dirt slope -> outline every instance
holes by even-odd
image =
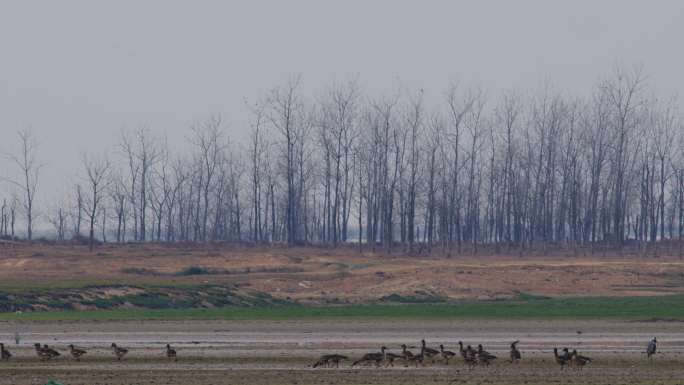
[[[427,301],[508,298],[523,293],[548,296],[624,296],[684,293],[684,262],[679,257],[665,256],[647,258],[634,256],[613,257],[569,256],[559,252],[548,256],[468,255],[437,257],[395,255],[389,256],[372,253],[360,253],[356,248],[346,247],[336,249],[232,246],[214,245],[203,247],[180,245],[135,244],[102,246],[91,254],[83,246],[17,243],[0,245],[0,293],[14,293],[37,289],[69,289],[93,286],[114,288],[120,285],[135,287],[191,287],[195,285],[229,287],[261,293],[282,300],[306,303],[355,303],[391,299],[402,301]]]

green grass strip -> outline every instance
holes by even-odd
[[[126,309],[82,311],[28,312],[19,314],[15,313],[0,313],[0,320],[9,321],[140,320],[284,320],[349,319],[547,319],[684,319],[684,294],[652,297],[603,297],[549,298],[530,296],[523,296],[514,300],[486,301],[476,301],[430,304],[387,304],[320,306],[295,306],[289,305],[265,307],[231,307],[204,309]]]

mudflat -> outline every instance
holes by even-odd
[[[0,339],[14,356],[10,360],[0,363],[0,384],[45,384],[50,378],[67,385],[115,384],[120,385],[155,384],[379,384],[544,384],[561,383],[594,384],[681,384],[684,376],[684,323],[598,320],[535,320],[517,321],[495,320],[314,320],[310,321],[152,321],[44,322],[0,323]],[[441,357],[425,361],[423,365],[406,365],[398,359],[393,366],[350,365],[365,353],[378,351],[384,346],[398,354],[402,343],[415,353],[420,352],[420,339],[425,339],[429,347],[438,349],[440,343],[457,354],[447,365]],[[481,344],[498,358],[488,367],[478,366],[470,370],[458,355],[458,341],[475,346]],[[561,370],[553,356],[553,347],[575,349],[594,360],[581,370],[572,368]],[[313,364],[321,354],[336,353],[350,357],[337,368],[312,368]],[[61,352],[61,356],[42,362],[35,353],[33,343],[47,344]],[[517,339],[524,359],[518,365],[508,362],[509,344]],[[654,335],[659,339],[659,353],[651,360],[646,359],[645,346]],[[121,362],[117,361],[109,347],[112,342],[129,349],[129,353]],[[69,343],[89,352],[78,363],[68,354]],[[168,360],[164,353],[168,342],[178,351],[178,361]]]

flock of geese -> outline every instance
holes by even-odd
[[[352,363],[352,368],[358,365],[393,366],[395,362],[400,362],[407,366],[412,364],[417,367],[428,362],[434,363],[440,358],[448,365],[450,360],[460,356],[470,370],[477,366],[487,366],[498,357],[485,350],[482,344],[477,345],[477,350],[470,345],[465,346],[461,341],[458,342],[459,348],[458,353],[445,349],[441,343],[438,349],[428,347],[425,340],[421,340],[420,353],[412,353],[405,344],[400,345],[402,349],[400,353],[392,353],[384,346],[377,352],[368,353]],[[575,350],[570,351],[567,347],[562,349],[560,355],[557,347],[553,349],[555,362],[560,366],[561,370],[569,367],[580,369],[592,362],[591,358],[580,354]],[[340,354],[326,354],[313,364],[313,368],[322,367],[339,367],[339,363],[350,358]],[[61,356],[59,351],[45,344],[35,343],[35,350],[38,357],[44,362]],[[522,354],[517,345],[520,341],[515,341],[510,344],[510,362],[517,365],[522,359]],[[117,361],[121,361],[125,357],[129,350],[112,343],[110,347]],[[78,362],[88,352],[84,349],[78,348],[72,344],[68,346],[70,355]],[[654,337],[647,346],[646,352],[649,359],[656,353],[658,340]],[[167,343],[165,353],[167,358],[175,361],[179,360],[176,351]],[[3,361],[8,361],[13,355],[5,348],[4,343],[0,343],[0,356]]]
[[[374,365],[379,368],[384,362],[384,367],[393,366],[396,361],[403,362],[405,367],[413,363],[416,367],[428,362],[435,363],[440,357],[446,365],[459,355],[470,370],[477,366],[487,366],[498,357],[485,350],[482,344],[478,345],[476,349],[469,345],[464,348],[462,341],[458,341],[459,349],[458,354],[452,351],[446,350],[441,343],[438,349],[428,347],[425,340],[421,340],[421,348],[419,353],[412,353],[405,344],[401,345],[402,351],[397,354],[389,352],[385,346],[381,347],[380,352],[367,353],[351,364],[352,368],[358,365]],[[560,369],[571,368],[580,370],[593,360],[589,357],[579,354],[576,349],[570,351],[567,347],[562,349],[560,355],[557,347],[553,349],[555,362],[560,365]],[[322,367],[339,367],[339,363],[350,358],[340,354],[326,354],[313,364],[313,368]],[[518,364],[522,359],[522,354],[516,345],[520,342],[516,340],[510,344],[509,363]],[[649,359],[656,353],[658,340],[654,337],[647,346],[646,352]]]
[[[48,361],[61,356],[62,353],[46,344],[34,343],[36,354],[41,361]],[[81,358],[88,353],[85,349],[76,347],[72,344],[68,345],[69,353],[76,361],[80,361]],[[110,347],[116,359],[120,361],[125,357],[129,350],[125,348],[117,346],[117,343],[112,343]],[[167,343],[165,353],[166,357],[175,361],[178,359],[176,350]],[[0,356],[3,361],[7,361],[13,356],[5,347],[3,343],[0,343]]]
[[[359,365],[369,365],[373,364],[378,368],[384,363],[384,367],[393,366],[395,362],[402,362],[406,366],[412,364],[416,366],[423,365],[428,362],[435,364],[437,359],[441,358],[445,364],[449,365],[449,361],[457,357],[457,353],[449,350],[445,350],[444,345],[440,344],[438,349],[428,347],[425,340],[421,340],[421,348],[419,353],[412,353],[405,344],[401,345],[401,353],[396,354],[388,351],[387,347],[382,346],[379,352],[368,353],[352,363],[352,367]],[[469,345],[466,348],[460,340],[459,343],[459,353],[464,362],[471,369],[478,365],[487,366],[493,361],[498,357],[488,352],[487,352],[481,343],[476,349]],[[320,357],[320,359],[311,366],[315,367],[338,367],[341,361],[349,359],[347,356],[336,354],[327,354]],[[522,359],[522,355],[520,351],[517,347],[518,341],[514,341],[510,346],[510,363],[517,363]]]

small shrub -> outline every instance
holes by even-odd
[[[180,276],[202,275],[206,275],[215,274],[214,272],[206,268],[198,266],[191,266],[186,268],[175,273],[173,275]]]
[[[124,268],[120,270],[122,273],[127,274],[142,275],[147,276],[160,275],[160,273],[154,269],[140,268],[130,267],[132,268]]]
[[[442,303],[447,301],[443,298],[438,296],[428,294],[417,296],[404,296],[394,293],[389,295],[381,297],[379,300],[382,302],[408,303],[410,304],[429,303]]]

